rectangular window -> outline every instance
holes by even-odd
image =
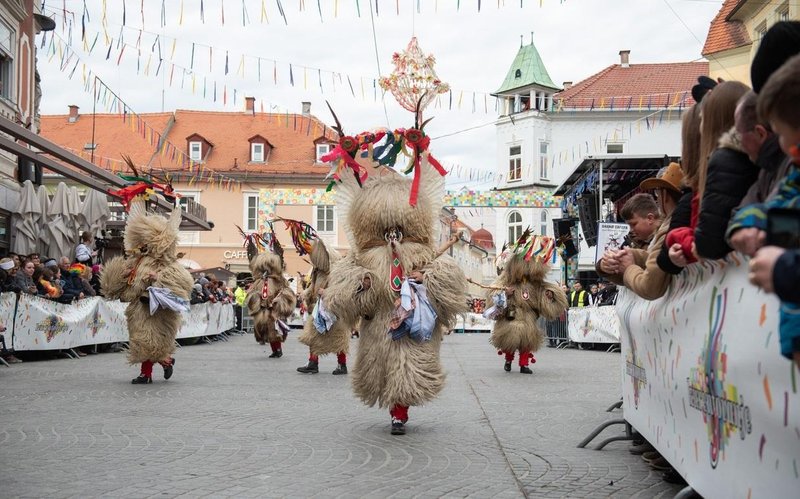
[[[539,163],[540,170],[539,174],[540,176],[540,180],[547,180],[549,176],[548,151],[549,145],[547,142],[540,142]]]
[[[13,86],[14,76],[15,32],[7,25],[2,21],[0,21],[0,97],[10,100],[14,100],[14,84]]]
[[[607,154],[622,154],[624,149],[623,144],[619,143],[608,143],[607,146]]]
[[[178,245],[183,246],[197,244],[200,242],[200,235],[199,231],[179,231]],[[178,199],[180,208],[184,211],[189,212],[190,210],[190,201],[199,202],[199,192],[190,193],[180,192],[181,197]]]
[[[189,143],[189,156],[191,160],[196,161],[202,161],[202,143],[198,141],[194,141]]]
[[[316,144],[316,163],[320,163],[323,161],[320,159],[331,151],[331,144],[323,143],[325,144]]]
[[[7,255],[10,247],[10,213],[0,209],[0,255]]]
[[[509,164],[508,181],[516,181],[521,179],[521,163],[522,159],[521,150],[521,146],[513,146],[509,148]]]
[[[316,217],[315,228],[318,233],[333,233],[335,229],[334,226],[334,206],[330,205],[318,205],[316,211]]]
[[[766,20],[758,25],[755,29],[755,42],[756,46],[759,46],[761,42],[767,31]]]
[[[251,143],[251,162],[264,163],[264,143]]]
[[[777,10],[777,21],[789,21],[789,7],[788,2],[785,2],[784,4],[780,6]]]
[[[254,232],[258,230],[258,194],[245,194],[244,201],[244,227],[246,232]]]

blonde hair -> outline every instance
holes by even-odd
[[[682,147],[681,156],[681,169],[684,175],[684,184],[696,192],[698,188],[699,161],[700,149],[700,104],[695,104],[684,113],[681,132]]]
[[[704,192],[707,174],[708,162],[712,153],[717,149],[721,137],[734,126],[734,117],[736,106],[740,98],[750,90],[748,86],[740,82],[734,81],[726,81],[719,84],[710,92],[704,98],[701,105],[700,150],[698,176],[698,192],[701,197]]]

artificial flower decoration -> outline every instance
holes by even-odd
[[[449,85],[441,81],[436,74],[434,69],[435,59],[432,55],[425,56],[420,49],[416,37],[412,37],[405,51],[393,54],[393,62],[396,69],[387,77],[381,78],[379,83],[383,89],[391,92],[402,107],[412,112],[419,113],[433,101],[438,95],[449,91]]]

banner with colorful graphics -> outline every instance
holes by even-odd
[[[591,306],[589,307],[576,307],[568,309],[568,329],[569,339],[574,342],[581,343],[620,343],[620,325],[615,306],[609,306],[597,307]]]
[[[14,313],[16,297],[15,293],[3,293],[0,297],[0,317],[14,318],[6,324],[7,330],[5,334],[8,345],[18,351],[67,349],[87,345],[129,341],[125,314],[127,303],[106,300],[96,297],[86,298],[70,304],[62,304],[36,296],[24,294],[20,295]],[[203,303],[191,306],[191,311],[182,314],[182,323],[177,338],[184,338],[214,335],[235,327],[232,304]]]
[[[800,398],[797,384],[798,370],[793,363],[779,354],[779,303],[775,295],[767,295],[747,281],[748,265],[741,255],[731,254],[726,261],[693,264],[674,278],[666,296],[654,301],[643,300],[622,288],[616,306],[621,322],[624,417],[656,448],[699,494],[705,497],[796,497],[800,484]]]

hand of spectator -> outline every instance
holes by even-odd
[[[683,252],[680,244],[676,243],[669,248],[668,253],[669,258],[671,262],[675,265],[679,267],[686,267],[688,264],[687,260]]]
[[[35,285],[34,286],[30,286],[27,288],[29,293],[34,294],[36,294],[38,290],[37,289]]]
[[[617,253],[617,259],[619,266],[618,273],[624,273],[626,269],[630,266],[634,264],[634,259],[633,254],[627,250],[623,250]]]
[[[505,290],[506,295],[509,296],[509,297],[514,295],[515,289],[516,288],[510,287],[506,287]]]
[[[767,246],[758,250],[755,255],[750,261],[749,281],[769,293],[774,292],[773,279],[773,272],[775,264],[779,257],[785,252],[784,248],[773,246]]]
[[[424,275],[422,271],[416,270],[411,270],[413,271],[409,274],[409,278],[417,282],[418,283],[422,283]]]
[[[617,274],[619,267],[619,265],[616,259],[612,258],[608,258],[605,256],[601,258],[599,263],[600,269],[603,272],[607,274]]]
[[[83,292],[80,292],[78,296],[78,298],[79,300],[84,298],[85,296]]]
[[[766,243],[766,232],[757,228],[752,227],[740,229],[733,233],[730,240],[730,244],[732,248],[751,257],[755,255],[756,251]]]

